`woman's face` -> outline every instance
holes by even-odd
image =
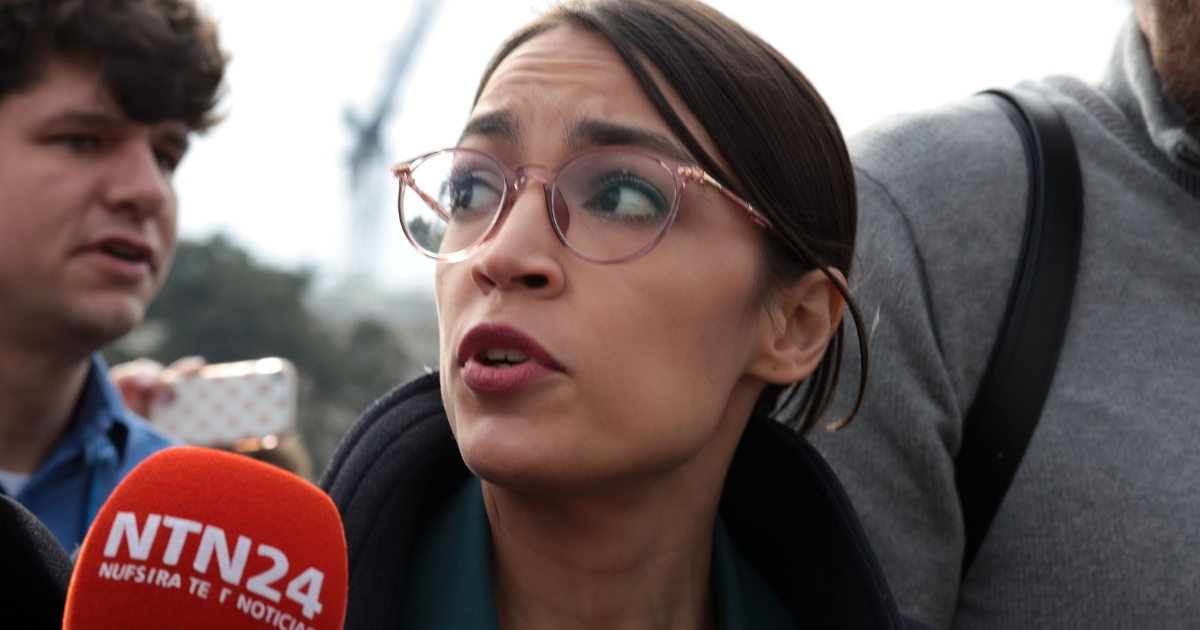
[[[484,479],[505,487],[554,488],[602,487],[665,473],[718,452],[731,452],[763,382],[754,375],[756,359],[774,327],[756,288],[763,232],[719,194],[694,184],[685,189],[676,221],[661,242],[645,256],[624,264],[602,265],[584,260],[559,243],[549,219],[543,189],[535,182],[523,189],[490,244],[466,261],[440,264],[437,271],[442,391],[451,425],[467,465]],[[562,27],[541,34],[518,48],[500,64],[481,94],[459,146],[486,150],[511,166],[530,162],[553,168],[576,151],[609,144],[639,145],[692,162],[614,49],[598,34]],[[712,156],[717,154],[703,132],[686,113],[684,119]]]

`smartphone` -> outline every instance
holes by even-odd
[[[206,365],[196,373],[179,375],[169,382],[174,396],[151,403],[149,419],[154,425],[190,445],[228,448],[241,443],[269,438],[275,440],[296,428],[298,386],[295,367],[289,360],[278,358],[263,359]]]

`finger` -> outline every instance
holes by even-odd
[[[127,408],[142,417],[148,417],[153,397],[153,389],[145,386],[134,379],[125,379],[114,384]]]
[[[157,377],[164,369],[162,365],[156,361],[146,358],[139,358],[132,361],[116,365],[110,368],[108,373],[109,379],[115,383],[122,380],[134,378],[149,377]]]
[[[166,370],[173,375],[192,375],[198,373],[207,363],[203,356],[187,356],[179,359],[173,362]]]

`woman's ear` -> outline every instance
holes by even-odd
[[[768,325],[764,327],[759,354],[751,364],[748,373],[770,384],[787,385],[804,379],[816,369],[841,322],[845,306],[845,299],[832,280],[822,270],[812,270],[788,286],[776,290],[767,307]],[[844,276],[837,269],[830,269],[829,273],[845,286]]]

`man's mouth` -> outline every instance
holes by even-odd
[[[127,242],[117,241],[106,241],[97,246],[101,252],[128,262],[148,262],[151,257],[151,252],[147,248]]]

